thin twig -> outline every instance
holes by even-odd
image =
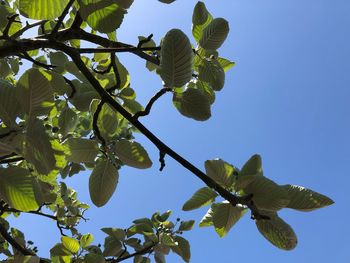
[[[102,99],[97,106],[96,110],[93,115],[93,124],[92,122],[93,130],[95,135],[101,142],[102,146],[104,146],[106,145],[106,141],[105,140],[101,134],[98,125],[98,120],[99,114],[101,111],[104,104],[104,102]]]
[[[21,56],[20,54],[19,57],[20,57],[27,60],[32,62],[32,63],[36,65],[44,68],[48,70],[52,70],[50,69],[57,67],[54,65],[46,64],[36,60],[31,57],[27,52],[23,52]]]
[[[71,80],[70,80],[64,76],[63,77],[66,83],[70,86],[72,90],[70,95],[67,97],[70,99],[74,97],[72,96],[74,96],[76,92],[76,88]]]
[[[3,238],[14,248],[20,252],[21,254],[26,255],[30,255],[35,256],[35,253],[34,253],[26,248],[24,247],[15,240],[7,231],[5,227],[1,224],[0,225],[0,233]]]
[[[140,40],[137,46],[137,48],[141,48],[143,44],[145,44],[149,42],[149,40],[150,42],[153,36],[153,34],[150,34],[147,38]]]
[[[165,156],[165,153],[161,151],[159,153],[159,161],[161,165],[159,169],[159,171],[163,171],[163,168],[164,170],[166,164],[165,163],[165,158],[164,160]]]
[[[48,21],[46,20],[42,20],[37,22],[36,22],[32,24],[30,24],[27,22],[25,27],[24,27],[12,35],[11,36],[12,38],[16,38],[20,37],[23,33],[31,28],[38,26],[39,26],[46,23]]]
[[[132,47],[123,47],[99,48],[82,48],[78,49],[79,53],[107,53],[114,52],[118,53],[122,52],[141,51],[149,51],[160,50],[160,47],[139,47],[141,48],[130,46]]]
[[[117,89],[119,90],[121,87],[121,80],[117,65],[116,61],[116,57],[114,52],[112,52],[110,57],[111,59],[111,66],[112,66],[115,77],[116,83],[115,85],[107,89],[107,90],[109,93],[113,93],[113,91]]]
[[[20,23],[20,21],[16,21],[16,18],[20,15],[18,14],[14,14],[12,15],[8,17],[7,16],[8,22],[6,25],[5,30],[4,28],[2,37],[4,38],[8,38],[9,36],[9,32],[11,25],[15,22]]]
[[[164,88],[163,88],[159,91],[152,97],[148,103],[145,108],[145,110],[137,112],[134,114],[133,118],[137,120],[140,116],[145,116],[149,114],[154,103],[163,95],[167,92],[173,91],[172,90],[172,88],[168,88],[166,87]]]
[[[62,13],[58,19],[57,23],[56,24],[51,33],[51,36],[54,38],[56,35],[59,29],[62,24],[65,17],[68,13],[69,10],[73,4],[75,0],[70,0],[66,6]]]

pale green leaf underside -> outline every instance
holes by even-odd
[[[160,65],[158,69],[160,75],[166,86],[171,88],[176,87],[180,87],[184,85],[191,80],[192,76],[192,71],[193,53],[192,48],[190,42],[188,38],[181,30],[177,29],[171,29],[165,36],[162,42]]]
[[[288,194],[290,201],[288,205],[287,206],[288,208],[292,208],[301,211],[311,211],[327,206],[331,205],[335,202],[326,196],[309,189],[300,186],[294,185],[284,185],[283,187],[288,193]]]
[[[297,244],[297,237],[290,225],[286,223],[280,218],[277,216],[267,220],[260,220],[256,221],[256,225],[261,234],[271,243],[277,247],[281,249],[287,250],[291,250],[295,248]]]
[[[109,33],[115,31],[121,24],[123,20],[126,10],[120,6],[113,0],[103,0],[105,1],[97,0],[82,0],[80,5],[80,9],[79,11],[82,17],[88,24],[91,28],[98,31],[102,33]]]
[[[91,199],[94,204],[98,207],[100,207],[106,204],[113,194],[116,188],[118,181],[119,176],[118,171],[112,163],[108,160],[102,160],[97,164],[89,178],[89,190]]]
[[[217,193],[210,188],[208,187],[203,187],[195,192],[191,198],[183,205],[182,209],[185,211],[193,210],[206,205],[209,204],[214,201],[216,196],[217,196]]]
[[[192,19],[192,35],[198,43],[202,36],[203,29],[206,28],[213,19],[211,14],[210,14],[206,8],[204,3],[200,1],[196,3],[196,5],[193,12]]]
[[[5,169],[0,167],[0,199],[2,199],[12,207],[21,211],[28,211],[35,210],[39,207],[36,201],[34,192],[33,179],[27,170],[22,168],[16,167],[10,167]]]
[[[205,49],[211,50],[215,50],[219,48],[223,43],[225,40],[227,36],[229,31],[229,27],[228,23],[225,19],[221,18],[215,18],[207,25],[203,31],[203,33],[199,41],[200,46]]]
[[[17,126],[16,123],[16,118],[19,113],[19,105],[16,96],[16,92],[15,87],[14,87],[8,82],[4,80],[0,80],[0,119],[9,127],[13,127]]]
[[[115,146],[115,152],[118,157],[124,164],[135,168],[144,169],[148,168],[152,166],[152,162],[149,157],[148,154],[141,144],[137,143],[137,142],[125,140],[124,139],[119,141],[118,141]]]
[[[194,119],[198,121],[205,121],[211,117],[211,104],[209,98],[201,90],[193,88],[189,88],[182,93],[175,92],[173,98],[173,102],[175,106],[181,114],[187,117]]]
[[[234,182],[234,178],[233,174],[234,168],[233,166],[220,159],[217,159],[213,160],[207,160],[205,163],[206,174],[215,181],[222,186],[226,188],[230,188]]]
[[[220,237],[224,237],[238,220],[245,214],[246,210],[245,208],[232,206],[229,202],[225,201],[217,204],[213,204],[212,208],[213,212],[213,216],[212,219],[215,230],[218,234]]]
[[[177,246],[173,246],[171,247],[172,251],[182,257],[182,259],[186,262],[190,262],[191,254],[190,249],[190,245],[188,241],[182,237],[180,236],[175,236],[174,240],[179,244]]]
[[[253,200],[255,205],[260,209],[270,211],[276,211],[281,209],[287,206],[289,202],[289,198],[286,190],[282,187],[278,185],[271,180],[263,176],[255,175],[255,179],[243,189],[246,194],[253,194]]]
[[[212,89],[216,91],[220,91],[224,86],[225,82],[225,74],[224,70],[219,63],[215,60],[203,60],[198,69],[199,73],[198,76],[199,80],[209,83]]]
[[[53,101],[53,94],[51,86],[49,81],[41,72],[41,71],[35,68],[31,68],[24,73],[19,80],[17,84],[17,99],[26,113],[30,116],[36,116],[40,115],[47,114],[54,104]]]
[[[80,138],[70,138],[63,144],[68,147],[67,148],[68,153],[67,158],[68,161],[71,161],[76,163],[85,162],[89,163],[94,162],[95,158],[99,151],[97,142],[91,140]]]
[[[48,136],[43,125],[41,121],[37,119],[32,119],[29,123],[27,130],[25,143],[24,148],[24,155],[26,159],[34,165],[37,171],[41,174],[48,174],[55,169],[56,165],[56,161],[53,149]]]
[[[62,236],[61,239],[61,241],[64,247],[68,249],[69,251],[73,253],[77,253],[79,251],[80,247],[78,240],[75,239],[67,236]]]
[[[59,16],[62,12],[66,6],[68,4],[69,0],[19,0],[19,9],[21,14],[26,17],[33,19],[41,20],[48,19],[53,19]]]

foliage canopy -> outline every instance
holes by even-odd
[[[173,95],[173,103],[180,114],[198,121],[205,121],[211,117],[211,106],[215,101],[215,95],[224,88],[226,72],[234,66],[234,62],[220,56],[218,50],[228,36],[230,26],[224,18],[213,18],[203,2],[198,2],[194,8],[192,20],[193,44],[185,33],[178,29],[170,29],[159,43],[155,43],[150,36],[140,36],[136,46],[117,41],[116,33],[134,0],[2,0],[0,8],[0,251],[11,262],[119,262],[132,258],[136,263],[149,262],[152,254],[156,263],[165,262],[165,256],[171,251],[177,254],[186,262],[190,261],[190,243],[183,236],[183,232],[191,230],[195,224],[194,220],[175,222],[168,220],[172,212],[154,213],[151,217],[135,219],[129,228],[101,228],[106,235],[103,248],[93,244],[93,233],[79,233],[78,225],[89,205],[78,201],[76,192],[59,179],[73,176],[85,170],[91,170],[89,190],[92,203],[98,207],[105,205],[110,199],[118,185],[119,171],[125,165],[140,169],[147,169],[153,165],[146,149],[133,138],[134,131],[142,132],[159,150],[160,171],[165,167],[165,155],[172,157],[206,184],[192,195],[183,206],[183,210],[187,211],[210,205],[208,210],[199,223],[199,227],[212,226],[219,236],[223,237],[250,210],[251,216],[261,234],[274,245],[285,250],[292,250],[297,244],[297,237],[293,230],[278,214],[281,209],[290,208],[302,211],[310,211],[333,204],[330,198],[306,188],[294,185],[279,185],[263,175],[262,162],[260,155],[253,155],[241,169],[221,159],[205,160],[205,173],[170,148],[139,121],[141,117],[150,114],[153,104],[164,94],[170,91]],[[62,237],[50,251],[50,260],[39,256],[34,243],[26,240],[22,231],[10,227],[6,219],[11,213],[19,217],[20,213],[29,213],[55,220]],[[129,52],[145,60],[147,69],[159,75],[165,86],[143,107],[136,99],[136,91],[130,86],[130,75],[116,55],[120,52]],[[33,63],[31,69],[21,69],[23,59]],[[25,38],[27,31],[37,28],[36,37]],[[81,41],[87,42],[88,46],[81,45]],[[167,4],[173,2],[161,0]]]

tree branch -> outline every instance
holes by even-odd
[[[11,36],[12,38],[16,38],[20,37],[23,33],[31,28],[38,26],[39,26],[46,23],[48,21],[46,20],[42,20],[37,22],[36,22],[32,24],[30,24],[27,22],[26,26],[21,29],[12,35]]]
[[[104,104],[104,102],[102,99],[97,106],[96,110],[93,115],[93,122],[92,124],[94,133],[99,140],[100,140],[103,147],[106,145],[106,141],[105,140],[101,134],[98,125],[98,118],[99,114],[101,111]]]
[[[73,4],[75,0],[70,0],[66,6],[62,13],[58,19],[57,23],[56,24],[51,33],[51,37],[55,37],[59,29],[59,28],[62,24],[65,17],[68,13],[69,10]]]
[[[105,53],[114,52],[118,53],[125,52],[144,51],[151,51],[160,50],[160,47],[136,47],[132,46],[130,47],[120,47],[102,48],[82,48],[78,49],[79,53]]]
[[[143,111],[140,111],[134,114],[133,118],[136,119],[137,119],[141,116],[145,116],[149,114],[153,105],[155,102],[157,100],[163,95],[167,92],[173,91],[172,90],[172,88],[168,88],[167,87],[163,88],[154,95],[150,100]]]
[[[26,248],[24,247],[20,244],[10,235],[2,224],[0,224],[0,233],[3,238],[14,248],[20,252],[20,253],[24,255],[28,255],[35,256],[35,253],[34,253]]]

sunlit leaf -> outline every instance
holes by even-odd
[[[19,80],[17,84],[17,99],[21,105],[24,111],[30,116],[37,116],[47,114],[54,104],[53,101],[53,94],[49,80],[37,69],[31,68],[24,73]]]
[[[51,144],[49,138],[41,121],[37,119],[35,119],[31,121],[30,120],[27,130],[25,143],[24,148],[24,155],[25,159],[32,163],[40,174],[48,174],[55,169],[56,165],[56,161],[53,149]]]
[[[15,87],[13,87],[9,82],[0,79],[0,119],[9,127],[15,127],[17,126],[16,122],[16,118],[19,114],[20,111],[18,102],[16,96],[16,92]]]
[[[91,199],[94,204],[98,207],[100,207],[106,204],[113,194],[116,188],[118,181],[119,176],[118,171],[114,166],[109,160],[101,160],[95,167],[89,179],[89,190]]]
[[[206,174],[216,182],[226,188],[230,188],[231,187],[233,183],[235,178],[233,174],[234,170],[235,170],[233,166],[220,159],[216,159],[214,160],[207,160],[205,163]]]
[[[68,149],[68,154],[67,159],[70,161],[78,163],[83,162],[88,162],[86,163],[94,162],[94,160],[99,151],[98,146],[96,141],[80,138],[69,138],[64,144]]]
[[[185,211],[187,211],[199,208],[200,207],[207,205],[213,202],[214,201],[217,194],[215,191],[208,187],[203,187],[194,193],[192,197],[183,205],[182,209]]]
[[[184,85],[191,80],[192,76],[192,71],[193,53],[192,48],[190,42],[188,38],[181,30],[177,29],[173,29],[168,31],[163,40],[161,46],[161,52],[160,65],[158,71],[161,77],[164,82],[165,86],[172,88],[175,87],[180,87]]]
[[[235,207],[230,203],[226,201],[217,204],[213,204],[212,208],[213,212],[213,216],[212,219],[215,230],[218,234],[220,237],[224,237],[238,220],[245,214],[246,210],[245,208],[239,207]]]
[[[179,111],[183,115],[194,119],[200,121],[204,121],[210,118],[211,116],[210,102],[208,97],[200,90],[193,88],[189,88],[182,93],[175,92],[173,98],[173,102],[175,106]]]
[[[200,1],[199,0],[194,8],[192,18],[192,34],[198,43],[201,38],[203,30],[212,20],[213,19],[211,15],[206,8],[205,4]]]
[[[221,18],[215,18],[207,25],[203,31],[203,33],[199,41],[200,46],[205,49],[211,50],[215,50],[219,48],[223,43],[225,40],[227,36],[229,31],[229,27],[228,23],[225,19]]]
[[[190,245],[188,241],[184,238],[179,236],[175,236],[174,239],[177,243],[179,245],[175,246],[171,246],[172,251],[180,256],[186,262],[190,262],[191,254],[190,249]]]
[[[281,249],[287,250],[291,250],[295,248],[297,244],[297,239],[296,235],[290,225],[286,223],[280,218],[277,216],[267,220],[260,220],[256,221],[256,225],[261,234],[271,243],[277,247]]]
[[[66,236],[62,236],[61,239],[61,241],[64,247],[68,249],[69,251],[73,253],[77,253],[78,252],[80,248],[79,241],[73,238]]]
[[[123,20],[126,10],[120,6],[113,0],[80,0],[80,9],[79,11],[82,17],[89,25],[93,29],[98,31],[102,33],[109,33],[116,30],[121,24]]]
[[[6,168],[0,168],[0,199],[2,199],[12,207],[21,211],[27,211],[36,210],[38,207],[35,197],[34,190],[34,183],[33,179],[30,175],[28,170],[18,167],[10,167]]]
[[[301,211],[311,211],[327,206],[331,205],[335,202],[326,196],[309,189],[300,186],[294,185],[284,185],[283,188],[288,192],[288,196],[290,201],[287,206],[288,208],[292,208]]]
[[[135,168],[144,169],[148,168],[152,166],[152,162],[149,157],[146,151],[142,146],[142,145],[134,141],[130,141],[122,139],[115,144],[115,152],[118,157],[123,163],[127,165]]]
[[[40,20],[49,19],[53,19],[59,16],[62,12],[66,6],[68,4],[69,0],[19,0],[19,8],[20,12],[22,15],[31,19],[36,19]]]

